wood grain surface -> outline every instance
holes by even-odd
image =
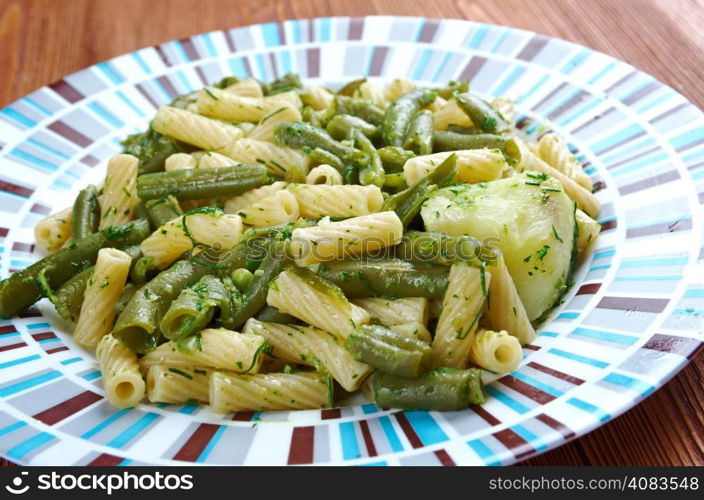
[[[704,4],[698,0],[408,0],[356,0],[351,2],[320,0],[245,0],[229,1],[151,0],[0,0],[0,107],[63,76],[103,60],[150,45],[203,32],[268,21],[338,15],[360,16],[377,14],[459,18],[518,27],[580,43],[622,59],[672,86],[699,106],[704,108]],[[701,354],[663,388],[632,410],[597,430],[560,448],[523,462],[527,465],[704,465],[704,358]]]

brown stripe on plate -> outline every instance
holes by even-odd
[[[586,91],[580,89],[577,94],[562,104],[556,109],[548,115],[548,119],[553,120],[564,113],[580,103],[587,97],[591,95]],[[582,166],[586,168],[586,164]]]
[[[629,106],[640,100],[646,96],[650,94],[661,87],[661,84],[656,81],[652,81],[631,95],[622,100],[623,103]]]
[[[314,426],[305,426],[303,427],[294,427],[292,435],[288,458],[288,465],[305,464],[313,463],[314,455]]]
[[[496,439],[508,449],[518,458],[522,458],[533,453],[534,451],[533,447],[523,438],[512,430],[507,428],[492,434]]]
[[[531,108],[534,109],[538,109],[544,104],[551,99],[557,94],[567,87],[568,84],[565,81],[555,88],[546,96]]]
[[[32,338],[37,341],[39,341],[53,338],[57,338],[57,336],[53,333],[55,332],[47,331],[49,332],[45,332],[34,334],[33,333]]]
[[[536,416],[536,419],[548,426],[552,428],[562,434],[564,438],[569,440],[576,436],[576,434],[572,430],[562,423],[555,419],[545,414],[540,414]]]
[[[540,346],[538,346],[531,344],[530,344],[523,346],[524,349],[528,349],[530,350],[537,351],[541,349]]]
[[[208,85],[209,83],[207,77],[204,72],[201,66],[195,66],[195,69],[196,73],[201,81],[204,85]]]
[[[103,397],[91,391],[85,391],[52,407],[33,415],[34,418],[46,424],[51,426],[80,411],[98,401]]]
[[[230,420],[235,421],[250,421],[252,420],[254,416],[254,412],[250,411],[242,411],[238,412],[235,412]]]
[[[650,124],[654,124],[659,121],[666,118],[671,115],[676,113],[685,108],[686,108],[692,105],[688,102],[684,102],[666,111],[654,118],[649,121]]]
[[[668,222],[635,228],[629,228],[626,233],[626,237],[629,238],[665,233],[670,233],[678,231],[688,230],[692,230],[692,221],[690,217],[686,216],[674,222]]]
[[[418,41],[426,43],[432,42],[437,32],[439,24],[439,19],[427,19],[423,27]]]
[[[50,208],[43,205],[37,203],[33,205],[30,209],[30,211],[44,215],[48,215],[52,212]]]
[[[363,32],[364,26],[364,18],[360,17],[355,17],[350,19],[349,23],[348,34],[348,40],[361,40]]]
[[[21,342],[19,343],[4,346],[0,346],[0,352],[2,352],[12,350],[18,348],[24,347],[28,344]]]
[[[601,224],[601,227],[600,232],[604,232],[616,228],[618,224],[616,219],[613,219]]]
[[[270,65],[272,70],[274,80],[279,78],[279,73],[276,60],[275,53],[274,54],[273,52],[269,54]]]
[[[277,23],[278,35],[279,35],[280,45],[286,45],[286,37],[285,28],[283,23]]]
[[[82,94],[74,87],[64,80],[63,79],[49,85],[52,90],[61,96],[70,103],[73,104],[79,101],[84,98],[83,94]]]
[[[647,178],[637,182],[623,186],[618,188],[620,194],[625,195],[640,191],[663,184],[679,179],[680,179],[679,173],[675,170],[671,170],[671,171],[652,177]]]
[[[704,204],[704,191],[698,194],[698,199],[700,204]]]
[[[606,110],[593,117],[572,131],[572,135],[576,135],[584,129],[599,121],[610,114],[616,112],[616,108],[610,108]]]
[[[403,413],[403,412],[393,414],[407,438],[413,448],[420,448],[424,446],[422,442]]]
[[[308,77],[314,78],[319,77],[320,73],[320,48],[312,48],[306,50],[306,57],[307,65]]]
[[[198,458],[219,428],[218,424],[201,423],[196,429],[173,458],[174,460],[189,461],[193,462]]]
[[[0,180],[0,190],[24,197],[29,197],[33,192],[33,190],[16,184],[5,181]]]
[[[689,143],[688,143],[676,148],[676,152],[680,153],[704,143],[704,138],[701,138]]]
[[[702,342],[692,338],[681,337],[662,334],[654,334],[643,346],[644,349],[654,350],[669,353],[676,354],[685,357],[690,358],[698,351],[702,344]]]
[[[86,465],[91,466],[115,466],[121,463],[124,459],[124,458],[105,453],[100,455],[91,462]]]
[[[639,312],[658,313],[663,311],[669,302],[669,299],[633,297],[607,297],[602,298],[596,307],[602,309],[608,309]]]
[[[82,147],[86,147],[92,143],[92,140],[63,122],[59,120],[51,124],[47,128],[68,140]]]
[[[581,379],[546,366],[535,362],[530,362],[527,366],[556,378],[566,381],[574,385],[582,385],[585,381]]]
[[[449,455],[446,450],[442,449],[438,449],[434,453],[436,457],[443,466],[456,466],[455,462]]]
[[[93,156],[89,154],[89,155],[84,156],[80,161],[85,164],[91,167],[95,166],[100,163],[100,160]]]
[[[170,66],[172,65],[167,56],[161,45],[156,45],[153,47],[162,61],[166,66]]]
[[[243,59],[243,63],[245,67],[245,72],[246,70],[247,76],[251,77],[253,73],[249,59],[250,58],[244,57]]]
[[[471,405],[470,408],[480,417],[492,426],[495,426],[501,424],[500,420],[486,410],[483,406],[479,405]]]
[[[553,395],[547,393],[511,375],[507,375],[498,379],[498,381],[513,390],[542,405],[546,404],[556,399]]]
[[[607,165],[607,169],[611,170],[619,166],[630,162],[647,155],[661,150],[660,146],[656,146],[646,150],[640,151],[636,154],[628,157],[615,163]]]
[[[390,47],[383,47],[375,47],[374,50],[371,63],[369,75],[372,76],[380,76]]]
[[[597,293],[601,286],[601,283],[592,283],[590,284],[586,284],[581,286],[576,293],[576,295],[592,295]]]
[[[532,60],[543,48],[548,42],[548,38],[542,35],[538,35],[536,34],[530,39],[521,51],[517,56],[518,59],[525,60]]]
[[[159,81],[171,98],[174,99],[178,97],[179,93],[178,91],[167,76],[162,76],[157,77],[157,81]]]
[[[638,71],[635,70],[628,73],[621,78],[610,86],[605,90],[605,93],[609,94],[610,93],[618,87],[624,83],[631,78],[637,75]]]
[[[701,167],[704,166],[704,161],[703,161],[696,163],[687,167],[687,170],[692,171]]]
[[[32,308],[24,311],[18,314],[19,317],[22,318],[38,317],[42,317],[42,315],[36,308]]]
[[[9,232],[9,229],[4,227],[0,227],[0,237],[6,237]]]
[[[137,89],[142,95],[155,109],[159,109],[159,105],[146,90],[141,82],[135,85]]]
[[[16,328],[12,325],[7,325],[5,326],[1,326],[0,329],[0,335],[17,332]]]
[[[341,418],[341,410],[338,408],[333,408],[331,409],[325,409],[321,410],[321,420],[337,419]]]
[[[196,49],[191,39],[189,38],[184,38],[179,40],[183,47],[186,53],[190,60],[197,60],[201,58]]]
[[[231,35],[230,31],[228,30],[223,30],[222,32],[225,38],[228,48],[230,52],[236,52],[236,48],[234,40]]]
[[[472,80],[481,69],[487,61],[487,59],[483,57],[479,56],[473,56],[471,60],[466,65],[458,79],[461,80]]]
[[[595,193],[603,190],[607,187],[606,183],[602,180],[595,182],[593,186],[593,193]]]
[[[55,353],[64,351],[69,350],[69,348],[65,346],[61,346],[63,347],[59,347],[51,349],[45,351],[46,354],[53,354]]]
[[[377,451],[374,444],[368,424],[366,420],[359,420],[359,424],[364,442],[366,447],[368,456],[371,457],[377,456]]]
[[[641,130],[641,131],[617,143],[610,146],[603,150],[600,150],[598,154],[602,155],[615,149],[631,142],[646,135],[646,130]]]

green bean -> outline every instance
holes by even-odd
[[[313,149],[320,148],[337,156],[344,161],[356,158],[361,154],[358,150],[344,145],[334,139],[324,130],[315,127],[310,124],[303,122],[283,122],[275,125],[274,140],[279,144],[299,149],[308,148]]]
[[[291,262],[288,250],[290,243],[289,241],[278,241],[270,245],[266,256],[254,276],[250,286],[240,302],[236,306],[231,317],[227,318],[227,321],[220,321],[221,326],[232,329],[237,329],[251,317],[255,315],[266,303],[266,298],[268,291],[269,284],[281,271],[285,265]]]
[[[337,95],[321,119],[322,123],[326,125],[334,116],[343,114],[356,116],[375,126],[381,125],[384,122],[385,111],[367,100],[354,98],[341,95]]]
[[[387,173],[391,173],[402,172],[405,164],[408,160],[415,157],[415,153],[396,146],[386,146],[377,150],[382,162],[384,169]]]
[[[431,262],[437,264],[449,266],[458,261],[472,263],[480,266],[478,255],[481,249],[480,242],[475,238],[466,235],[454,236],[443,233],[435,232],[407,231],[396,249],[396,258],[419,262]]]
[[[143,284],[152,279],[159,271],[155,265],[153,257],[147,256],[143,256],[137,260],[130,273],[130,281],[139,285]]]
[[[370,261],[338,261],[321,265],[318,272],[320,276],[334,283],[340,287],[346,296],[356,298],[383,296],[408,297],[425,297],[431,299],[442,299],[448,282],[449,268],[442,266],[423,266],[418,264],[396,259]]]
[[[137,244],[149,235],[149,226],[147,220],[138,220],[119,226],[106,228],[96,233],[90,234],[82,239],[73,241],[55,253],[42,259],[26,268],[13,274],[8,278],[0,282],[0,318],[10,318],[23,309],[40,299],[42,295],[41,290],[35,282],[43,269],[44,283],[51,289],[57,289],[73,276],[95,262],[99,249],[106,247],[115,247],[119,248]]]
[[[136,204],[135,209],[135,214],[134,218],[137,219],[144,219],[149,220],[149,217],[144,201],[141,200]]]
[[[183,109],[187,109],[191,104],[195,104],[197,100],[198,95],[198,91],[194,91],[194,92],[183,94],[175,98],[168,106]]]
[[[472,149],[493,148],[504,150],[508,138],[491,134],[482,134],[470,135],[446,131],[436,131],[434,134],[433,151],[438,152]]]
[[[230,277],[234,271],[240,268],[245,268],[251,271],[255,271],[266,254],[269,246],[269,239],[265,236],[255,236],[242,241],[228,251],[222,253],[217,265],[218,273],[221,278]]]
[[[175,339],[191,335],[203,329],[211,322],[218,310],[221,318],[229,318],[234,308],[234,301],[239,299],[239,294],[233,295],[218,277],[211,275],[205,275],[193,286],[185,288],[171,304],[160,322],[160,329],[166,338]]]
[[[233,76],[226,76],[216,83],[212,84],[214,85],[212,86],[220,89],[224,89],[239,82],[241,80],[237,77]]]
[[[411,150],[420,155],[429,155],[432,151],[433,133],[434,129],[432,112],[428,110],[420,110],[414,116],[409,125],[405,136],[404,149]]]
[[[332,118],[328,123],[326,129],[330,136],[337,140],[341,140],[349,137],[351,129],[359,129],[367,138],[372,139],[377,135],[377,128],[373,125],[356,116],[341,114]]]
[[[321,127],[320,118],[315,109],[308,105],[305,105],[301,111],[302,120],[316,127]]]
[[[231,278],[233,283],[241,292],[245,292],[250,286],[254,277],[251,271],[245,268],[240,268],[235,270],[232,274]]]
[[[375,148],[370,139],[366,137],[362,131],[358,129],[351,129],[356,146],[367,155],[367,163],[359,169],[359,183],[363,185],[375,185],[379,187],[383,187],[385,180],[385,172],[380,158]]]
[[[450,81],[447,86],[436,89],[439,96],[443,98],[448,100],[452,98],[456,93],[464,93],[469,91],[470,85],[468,81],[464,80],[458,82],[456,81]]]
[[[284,313],[280,311],[276,308],[271,306],[266,305],[256,314],[256,319],[263,322],[270,322],[284,324],[294,324],[298,322],[298,319],[288,314]]]
[[[148,213],[148,218],[150,222],[152,229],[155,230],[167,222],[168,222],[184,214],[176,198],[170,195],[168,197],[153,199],[146,202],[145,206]]]
[[[321,148],[315,148],[311,150],[304,149],[308,156],[311,166],[326,164],[331,166],[337,170],[343,175],[346,167],[344,162],[337,156]]]
[[[72,214],[72,231],[71,240],[77,240],[97,231],[98,229],[100,214],[100,209],[97,197],[98,191],[94,185],[89,185],[80,191],[74,202]]]
[[[270,179],[266,167],[259,165],[238,164],[233,166],[204,169],[185,169],[141,175],[137,180],[138,195],[141,199],[146,200],[165,197],[171,195],[180,200],[233,196],[268,183]]]
[[[475,368],[460,370],[441,368],[434,371],[429,372],[416,379],[405,378],[378,372],[372,374],[371,382],[372,390],[377,405],[383,408],[393,408],[438,411],[460,410],[472,404],[480,404],[484,402],[485,398],[482,390],[481,371]]]
[[[367,78],[362,78],[360,79],[354,80],[347,83],[337,92],[338,95],[347,96],[353,96],[357,90],[361,85],[367,81]]]
[[[84,294],[88,281],[92,275],[94,270],[94,266],[90,266],[74,276],[57,289],[55,293],[51,293],[48,283],[44,289],[49,299],[55,307],[60,316],[67,320],[75,321],[77,317],[84,298]],[[139,245],[135,245],[123,249],[132,259],[131,265],[133,268],[141,254],[141,249]]]
[[[265,95],[270,95],[288,91],[294,89],[298,89],[302,88],[302,84],[298,74],[290,72],[275,80],[269,83],[260,83]]]
[[[131,283],[127,283],[120,298],[115,306],[115,313],[118,317],[124,309],[132,298],[140,288],[140,287]]]
[[[402,190],[408,187],[406,183],[405,176],[403,172],[398,172],[394,173],[385,174],[384,179],[384,187],[397,190]]]
[[[381,129],[381,139],[384,145],[399,146],[403,144],[406,131],[413,117],[420,108],[433,102],[436,98],[436,94],[433,90],[418,88],[407,93],[392,103],[386,111]]]
[[[420,210],[422,204],[434,190],[447,184],[454,179],[456,171],[456,155],[452,154],[446,159],[439,166],[413,185],[406,189],[386,199],[383,204],[381,211],[393,210],[397,213],[405,228],[410,223]]]
[[[139,175],[163,171],[166,159],[173,154],[193,151],[193,148],[186,144],[161,134],[150,127],[146,132],[130,135],[121,143],[124,146],[123,153],[131,154],[139,158]]]
[[[479,129],[473,126],[460,125],[456,124],[448,124],[447,129],[448,132],[452,132],[465,135],[474,135],[480,133]]]
[[[348,351],[352,353],[356,360],[366,363],[386,373],[403,377],[416,378],[431,368],[433,352],[428,344],[417,339],[409,337],[379,325],[363,325],[353,330],[346,339],[345,345]]]
[[[505,133],[510,131],[510,125],[499,112],[492,107],[489,103],[475,95],[468,93],[462,93],[455,96],[459,106],[469,117],[474,125],[481,131],[487,133]]]
[[[152,350],[157,346],[160,333],[158,327],[167,310],[172,302],[189,283],[195,283],[203,276],[209,272],[209,268],[188,260],[179,260],[167,269],[161,272],[153,279],[136,292],[116,321],[112,334],[130,349],[139,353],[146,353]]]

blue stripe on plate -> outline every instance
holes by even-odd
[[[26,96],[21,99],[21,100],[25,102],[43,114],[48,115],[46,116],[51,116],[53,113],[38,103],[33,99],[27,96]]]
[[[23,381],[0,389],[0,397],[6,397],[44,383],[62,376],[61,372],[53,370],[49,372]]]
[[[21,428],[25,427],[28,423],[21,421],[19,421],[0,429],[0,437],[11,433]]]
[[[7,453],[8,457],[18,460],[20,460],[31,452],[45,444],[55,439],[54,435],[44,432],[36,435],[11,449]]]
[[[553,396],[558,397],[562,396],[564,392],[560,390],[542,382],[534,378],[517,371],[511,374],[516,378],[525,382],[536,388],[541,390]]]
[[[152,72],[150,68],[146,63],[139,52],[133,52],[131,55],[135,60],[143,71],[147,74],[151,74]]]
[[[141,117],[145,117],[147,115],[143,111],[130,100],[127,97],[121,90],[117,90],[116,94],[131,110]]]
[[[353,422],[339,423],[339,428],[343,451],[343,459],[348,460],[361,457],[360,456],[359,448]]]
[[[262,32],[265,43],[267,47],[277,46],[281,44],[279,35],[278,24],[271,22],[270,23],[262,24],[261,27]]]
[[[26,139],[26,142],[41,149],[61,158],[66,160],[70,159],[70,156],[47,145],[31,137]]]
[[[577,398],[571,398],[567,400],[567,403],[575,407],[592,414],[598,418],[602,422],[606,422],[611,418],[609,414],[602,409],[587,402]]]
[[[484,462],[487,466],[494,466],[501,465],[501,462],[495,459],[496,457],[495,453],[484,443],[479,439],[475,439],[467,442],[467,443]]]
[[[111,83],[118,84],[125,80],[123,80],[112,67],[109,62],[102,62],[97,64],[97,67],[113,82]]]
[[[3,109],[0,109],[0,113],[23,125],[27,127],[33,127],[37,125],[37,122],[34,121],[13,109],[14,108],[7,107]]]
[[[15,149],[10,151],[9,155],[42,168],[52,171],[52,172],[58,170],[58,165],[51,163],[19,149]]]
[[[502,403],[518,413],[522,414],[527,413],[530,409],[521,403],[512,398],[504,393],[491,386],[486,386],[485,390],[488,394],[495,398]]]
[[[0,364],[0,369],[2,369],[22,364],[41,358],[39,355],[32,355],[22,358],[20,358],[6,362]]]
[[[378,419],[383,430],[389,444],[393,452],[403,451],[404,448],[393,427],[393,424],[388,416],[383,416]]]
[[[682,256],[678,257],[655,258],[649,259],[625,260],[621,263],[621,267],[628,268],[642,267],[659,266],[668,266],[683,265],[687,264],[689,260],[689,256]]]
[[[425,446],[427,446],[448,440],[447,436],[429,412],[407,411],[406,410],[405,415],[413,428]]]
[[[540,438],[532,432],[523,426],[519,424],[512,426],[511,428],[514,432],[520,436],[530,444],[536,451],[540,452],[548,449],[547,444]]]
[[[158,414],[149,412],[144,415],[125,430],[106,444],[108,446],[116,448],[121,448],[127,444],[159,417]]]
[[[201,463],[205,462],[209,455],[212,451],[221,437],[227,427],[228,426],[220,425],[206,446],[198,457],[196,462]]]
[[[638,337],[610,332],[579,327],[572,331],[571,334],[591,338],[626,345],[630,345],[634,343],[638,340]]]
[[[603,378],[604,381],[630,389],[638,393],[643,397],[644,397],[654,391],[655,387],[643,381],[622,374],[612,373]]]
[[[609,366],[609,363],[592,358],[562,350],[554,348],[550,348],[547,352],[567,359],[600,368],[605,368]]]
[[[86,432],[80,436],[83,439],[88,439],[97,434],[133,410],[131,408],[127,408],[118,411],[113,414],[102,422]]]

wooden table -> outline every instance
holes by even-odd
[[[42,85],[97,62],[149,45],[202,32],[268,21],[338,15],[361,16],[375,14],[460,18],[512,26],[566,39],[592,47],[624,60],[664,81],[704,108],[704,30],[704,4],[697,0],[466,0],[359,0],[351,1],[303,0],[173,1],[101,0],[0,0],[0,108]],[[633,410],[586,436],[560,448],[524,462],[530,465],[704,465],[704,356],[700,355],[663,388]]]

